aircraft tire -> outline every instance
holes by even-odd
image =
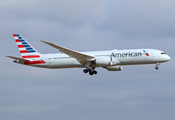
[[[156,67],[154,68],[157,70],[160,68]]]
[[[93,72],[89,72],[89,75],[93,75]]]
[[[93,74],[97,74],[97,70],[96,72],[94,69]]]
[[[89,71],[86,69],[84,69],[83,72],[86,73]]]

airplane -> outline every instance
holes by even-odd
[[[105,51],[96,51],[84,52],[80,52],[73,50],[48,42],[41,40],[41,42],[45,43],[59,50],[62,53],[52,54],[42,54],[36,51],[21,35],[17,34],[13,34],[14,38],[16,42],[22,57],[22,58],[10,56],[6,56],[6,57],[14,59],[14,62],[17,63],[25,65],[37,67],[54,69],[67,68],[86,68],[82,71],[85,73],[89,73],[89,75],[93,75],[97,74],[97,72],[94,68],[101,67],[106,69],[109,71],[121,71],[123,66],[126,65],[133,65],[152,64],[156,64],[155,69],[158,70],[158,66],[161,63],[169,61],[171,58],[164,52],[160,50],[152,49],[133,49],[117,50],[117,49]]]

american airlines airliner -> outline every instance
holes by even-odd
[[[57,69],[64,68],[86,68],[82,71],[85,73],[89,73],[89,75],[97,74],[97,72],[94,68],[101,67],[106,69],[109,71],[121,71],[123,65],[131,65],[152,64],[156,64],[155,69],[158,70],[158,66],[161,63],[169,61],[171,58],[164,52],[160,50],[152,49],[135,49],[121,50],[113,49],[115,50],[101,51],[81,52],[80,52],[63,47],[49,42],[44,41],[40,41],[43,42],[59,50],[62,53],[52,54],[42,54],[36,51],[21,35],[17,34],[13,34],[14,38],[16,42],[22,57],[22,58],[10,56],[5,56],[14,59],[14,62],[17,63],[30,66],[45,68]]]

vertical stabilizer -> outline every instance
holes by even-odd
[[[14,38],[16,42],[20,52],[23,59],[29,59],[36,58],[40,58],[40,53],[39,53],[25,40],[21,35],[17,34],[13,34]]]

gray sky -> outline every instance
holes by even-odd
[[[175,110],[175,59],[174,51],[175,39],[175,0],[81,0],[6,0],[0,0],[0,38],[1,42],[0,47],[0,65],[1,69],[0,76],[0,120],[7,120],[58,120],[117,120],[115,119],[124,120],[174,120],[175,116],[174,112]],[[155,65],[124,66],[122,72],[110,72],[101,68],[97,68],[98,75],[90,76],[83,73],[83,69],[59,69],[55,70],[36,68],[13,63],[11,59],[5,57],[5,55],[9,55],[21,57],[12,34],[14,33],[20,33],[35,49],[41,53],[57,53],[58,50],[40,42],[39,40],[43,40],[55,43],[62,46],[79,51],[105,50],[139,48],[152,48],[162,50],[171,56],[172,60],[166,63],[161,64],[158,71],[154,70]]]

